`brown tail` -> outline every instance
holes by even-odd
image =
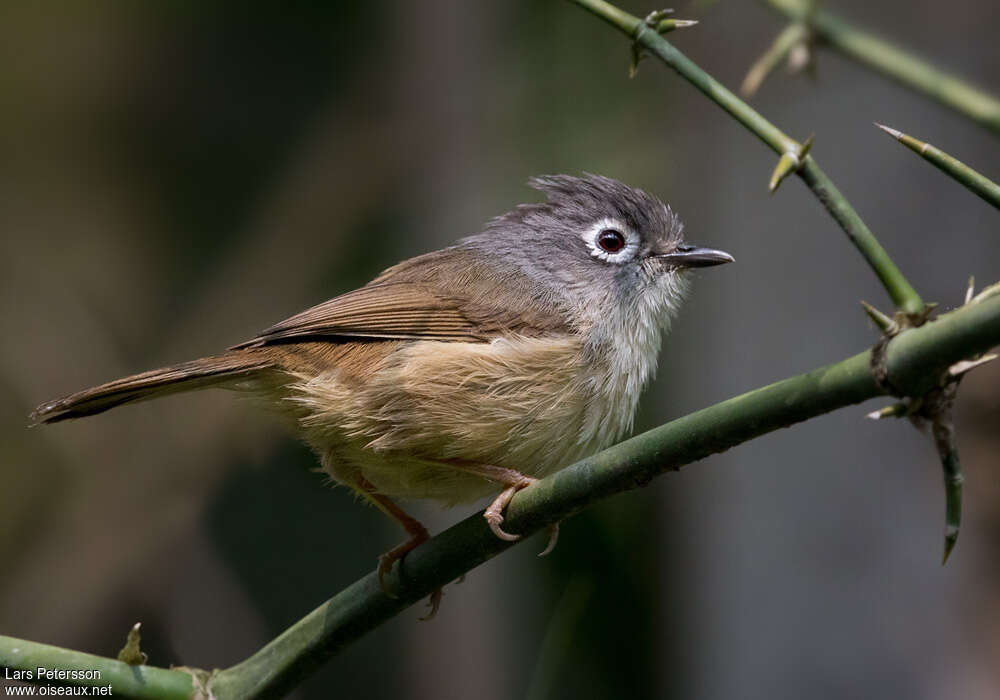
[[[96,414],[126,403],[141,401],[177,393],[198,389],[246,378],[256,373],[273,367],[273,360],[265,353],[250,351],[235,351],[223,355],[199,359],[130,376],[78,392],[68,396],[40,405],[31,415],[33,423],[49,423]]]

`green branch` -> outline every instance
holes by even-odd
[[[786,167],[786,174],[795,170],[841,227],[877,275],[895,305],[916,323],[921,322],[926,311],[923,302],[864,222],[811,156],[807,156],[808,144],[804,145],[791,138],[680,52],[654,29],[638,19],[602,0],[571,0],[624,32],[639,45],[662,60],[782,157],[778,167]]]
[[[147,666],[133,666],[117,660],[30,641],[0,636],[0,667],[31,672],[32,678],[22,677],[25,681],[42,685],[67,685],[100,688],[110,685],[115,696],[155,700],[182,700],[193,697],[193,676],[181,670],[171,670]],[[37,678],[37,668],[95,676],[91,678]]]
[[[962,162],[928,143],[924,142],[897,130],[881,124],[875,124],[881,129],[892,136],[898,141],[970,190],[985,201],[995,207],[1000,209],[1000,186]]]
[[[775,430],[884,394],[872,374],[870,350],[852,357],[738,396],[648,431],[561,470],[519,493],[509,507],[504,527],[525,535],[537,532],[609,496],[644,486],[654,477]],[[479,513],[444,531],[410,553],[386,578],[392,598],[380,589],[374,571],[331,598],[248,659],[228,669],[215,672],[206,684],[214,699],[281,697],[342,649],[424,597],[512,546],[494,536]],[[985,296],[920,327],[905,331],[891,340],[884,354],[891,384],[908,395],[919,396],[936,387],[951,365],[1000,344],[1000,293]],[[13,668],[55,667],[108,669],[103,682],[112,682],[116,695],[145,698],[179,698],[191,691],[191,676],[182,672],[138,666],[0,636],[0,664]]]
[[[896,47],[882,39],[862,31],[824,10],[817,10],[808,17],[804,16],[813,0],[766,0],[769,5],[796,22],[804,21],[811,27],[818,38],[860,63],[873,68],[894,80],[929,97],[996,132],[1000,132],[1000,100],[985,91],[939,69],[920,58]]]

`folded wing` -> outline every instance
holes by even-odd
[[[469,342],[488,342],[501,335],[513,333],[530,336],[566,330],[562,314],[530,301],[534,298],[529,284],[515,284],[486,270],[476,270],[477,261],[466,259],[459,250],[451,249],[415,258],[387,271],[369,284],[308,309],[266,329],[256,337],[233,348],[238,349],[298,341],[368,338],[375,339],[416,339]],[[457,269],[455,274],[442,276],[442,269]]]

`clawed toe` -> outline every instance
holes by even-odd
[[[484,512],[484,517],[494,535],[503,541],[514,542],[520,540],[523,536],[506,532],[501,526],[504,521],[503,513],[516,493],[520,490],[534,483],[535,479],[524,476],[521,480],[505,489],[490,505]],[[549,526],[549,538],[546,546],[539,556],[545,556],[552,552],[557,543],[559,534],[559,523]]]
[[[412,538],[380,556],[378,560],[377,576],[379,585],[383,593],[392,598],[399,598],[387,586],[385,578],[396,562],[401,560],[411,551],[428,539],[428,534],[424,531],[418,533]],[[443,594],[442,589],[438,588],[430,594],[427,603],[430,609],[426,615],[418,619],[422,621],[428,621],[435,617],[439,609]]]
[[[514,542],[520,540],[523,536],[504,531],[501,527],[504,518],[502,514],[494,512],[495,513],[486,513],[484,516],[490,528],[496,537],[505,541]]]
[[[549,527],[548,531],[549,533],[549,538],[546,547],[538,555],[538,557],[545,557],[553,551],[557,544],[559,537],[559,523],[555,523]]]
[[[377,572],[378,582],[381,589],[387,596],[395,598],[398,597],[388,589],[385,578],[396,562],[401,560],[411,551],[421,544],[429,539],[428,533],[422,527],[421,530],[415,533],[412,538],[383,554],[378,559],[378,565]]]
[[[398,597],[394,593],[389,590],[385,581],[385,576],[390,572],[393,565],[399,557],[394,558],[390,556],[390,552],[379,556],[378,561],[377,575],[380,588],[385,595],[394,598]]]
[[[424,616],[417,619],[421,621],[428,621],[434,618],[438,612],[443,594],[443,590],[439,588],[431,593],[427,600],[427,604],[430,609],[428,613]]]
[[[493,533],[500,539],[511,542],[519,541],[522,536],[506,532],[500,526],[504,519],[503,512],[507,507],[515,494],[519,491],[536,482],[536,479],[520,475],[519,479],[502,491],[484,512],[484,517]]]

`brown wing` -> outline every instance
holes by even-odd
[[[516,284],[481,267],[460,250],[446,249],[410,260],[386,271],[371,283],[306,310],[267,329],[251,340],[233,347],[238,349],[294,340],[369,338],[378,339],[430,339],[450,341],[487,342],[504,333],[514,332],[529,335],[564,328],[561,315],[529,302],[533,295],[529,284]],[[453,276],[441,275],[445,267],[457,271]],[[446,286],[442,276],[450,277]]]
[[[235,347],[251,347],[294,338],[334,336],[397,339],[419,338],[449,340],[483,341],[488,339],[473,322],[463,314],[458,303],[438,295],[432,291],[409,283],[381,283],[360,288],[308,309],[265,330],[254,339]]]

